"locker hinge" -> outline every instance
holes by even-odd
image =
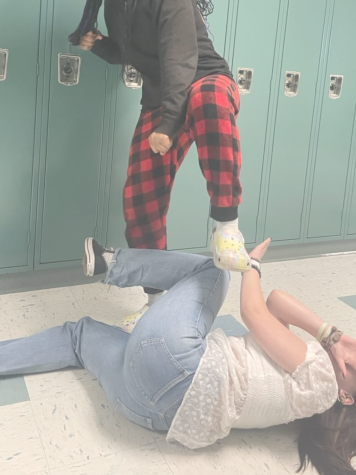
[[[106,67],[105,72],[105,77],[107,81],[108,78],[108,67]]]
[[[31,237],[30,233],[27,234],[27,238],[28,246],[29,246],[31,241]]]
[[[36,75],[39,76],[39,63],[37,63],[36,66]]]

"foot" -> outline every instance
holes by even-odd
[[[109,264],[111,260],[114,253],[114,249],[107,249],[103,247],[93,238],[87,238],[84,243],[83,269],[86,276],[93,276],[103,274],[107,272]]]
[[[210,247],[212,253],[214,258],[214,264],[219,268],[226,270],[233,271],[246,272],[250,270],[251,266],[250,258],[244,246],[244,239],[241,233],[238,229],[224,229],[218,230],[214,228],[212,233]]]
[[[132,332],[137,323],[147,310],[148,310],[149,307],[146,303],[139,311],[132,314],[124,318],[120,321],[118,322],[118,326],[120,327],[128,333]]]

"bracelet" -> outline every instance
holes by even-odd
[[[329,337],[332,330],[332,325],[330,325],[326,322],[324,322],[320,328],[317,334],[316,338],[321,344],[321,341],[325,338]]]
[[[259,263],[260,264],[261,264],[259,260],[256,258],[252,256],[251,255],[250,259],[255,261]]]
[[[321,344],[326,351],[330,351],[333,346],[337,343],[338,343],[340,339],[343,334],[343,332],[339,330],[334,326],[331,329],[329,336],[325,337],[321,342]]]
[[[251,264],[251,269],[253,269],[257,271],[259,275],[260,279],[261,279],[262,276],[260,268],[256,265],[255,264]]]

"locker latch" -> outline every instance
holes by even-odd
[[[285,95],[288,97],[293,97],[297,96],[299,87],[300,77],[300,72],[288,71],[287,70],[285,77]]]
[[[285,75],[285,95],[288,97],[293,97],[297,96],[299,87],[300,77],[300,72],[288,71],[287,71]]]
[[[0,81],[4,81],[6,79],[7,75],[7,68],[9,52],[7,49],[0,49]]]
[[[134,89],[142,88],[143,81],[141,75],[133,66],[129,65],[128,64],[125,68],[124,81],[125,85],[129,88]]]
[[[251,91],[252,80],[253,74],[253,69],[251,68],[238,68],[237,75],[237,83],[240,94],[244,95],[245,94],[249,94]]]
[[[76,55],[68,54],[58,54],[58,80],[60,84],[67,86],[71,86],[79,84],[81,61],[81,57]]]
[[[343,76],[339,75],[340,76],[335,75],[331,75],[330,78],[329,94],[329,98],[333,99],[337,99],[340,98],[341,94],[343,80]]]

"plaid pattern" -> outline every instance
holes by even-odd
[[[241,163],[239,133],[236,123],[239,107],[239,96],[238,89],[234,81],[222,75],[204,77],[191,86],[185,123],[179,131],[169,152],[163,156],[152,153],[148,139],[151,134],[158,126],[161,120],[161,109],[141,113],[131,145],[127,180],[124,189],[124,214],[126,222],[126,238],[129,246],[133,248],[147,248],[163,250],[167,248],[166,229],[166,217],[175,176],[191,145],[195,140],[198,152],[200,167],[207,182],[207,188],[214,211],[214,218],[218,220],[219,207],[222,213],[228,208],[236,209],[241,201],[241,187],[239,179]]]

